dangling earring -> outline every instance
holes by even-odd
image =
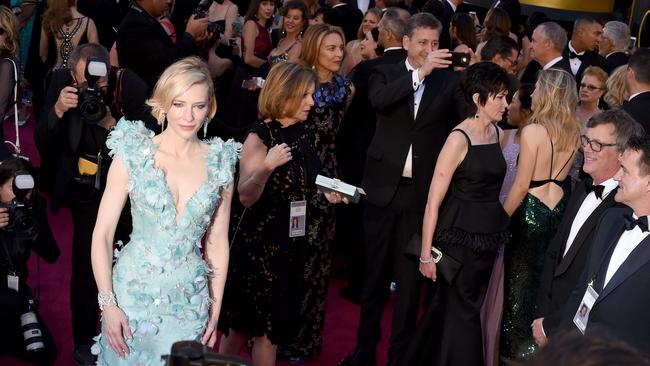
[[[478,120],[479,119],[479,115],[477,112],[474,117],[474,118]]]
[[[162,128],[161,132],[165,130],[167,122],[167,115],[168,114],[164,113],[163,114]]]
[[[203,131],[204,135],[203,138],[206,139],[207,137],[207,130],[209,121],[210,120],[206,117],[203,124]]]

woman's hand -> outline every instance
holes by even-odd
[[[202,335],[201,343],[211,348],[213,348],[216,342],[217,336],[217,323],[218,317],[211,314],[208,322],[203,337]]]
[[[420,271],[423,276],[430,279],[435,282],[437,277],[437,271],[436,264],[432,261],[429,263],[420,263],[419,268]],[[432,258],[431,255],[429,258],[433,259]]]
[[[9,225],[9,216],[8,209],[6,208],[0,208],[0,229],[3,229]]]
[[[115,305],[105,306],[103,312],[103,321],[104,333],[107,339],[109,345],[117,354],[121,358],[125,358],[129,353],[129,347],[126,345],[125,338],[130,340],[133,337],[132,332],[128,323],[128,319],[122,309]]]
[[[348,198],[344,197],[343,197],[337,192],[331,191],[333,192],[324,193],[325,196],[327,200],[331,203],[336,204],[341,203],[348,204],[349,202]]]
[[[283,165],[292,159],[291,148],[285,143],[281,143],[283,144],[276,145],[269,149],[267,154],[264,160],[264,163],[271,171],[280,166]]]

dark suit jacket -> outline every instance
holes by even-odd
[[[355,88],[355,94],[345,115],[337,140],[338,160],[343,180],[351,184],[358,186],[361,182],[366,159],[366,152],[374,134],[376,122],[376,114],[368,98],[368,82],[373,69],[380,65],[403,63],[408,53],[403,49],[388,50],[381,56],[375,59],[362,61],[354,67],[349,76]]]
[[[375,134],[368,149],[365,169],[362,185],[367,194],[368,201],[375,206],[384,207],[390,203],[396,191],[401,178],[404,165],[410,146],[413,146],[412,178],[418,201],[413,203],[413,210],[423,211],[426,204],[429,187],[438,155],[451,129],[463,118],[467,117],[467,108],[458,83],[458,74],[443,70],[437,69],[425,78],[425,86],[417,116],[413,117],[413,88],[412,73],[407,70],[404,62],[391,65],[378,66],[370,77],[369,88],[369,99],[377,114],[377,122]]]
[[[440,34],[439,43],[440,44],[439,48],[442,49],[446,48],[448,49],[452,46],[451,41],[449,30],[451,19],[455,12],[451,6],[446,0],[442,0],[444,7],[443,19],[441,21],[442,25],[442,29]]]
[[[328,10],[324,15],[324,21],[329,24],[341,27],[345,35],[345,41],[346,43],[357,38],[357,32],[363,18],[362,12],[355,6],[353,6],[343,3],[343,5],[334,7]]]
[[[537,304],[537,317],[544,317],[543,323],[546,334],[550,335],[561,323],[566,302],[579,280],[584,269],[594,233],[594,229],[607,209],[615,205],[614,197],[618,189],[611,191],[591,214],[580,228],[566,256],[563,255],[573,222],[579,209],[587,196],[586,187],[592,184],[592,178],[583,180],[572,194],[566,207],[564,216],[556,234],[550,244],[546,253],[544,267],[541,278]]]
[[[520,79],[522,83],[528,83],[532,84],[536,83],[537,79],[537,75],[542,68],[538,62],[533,60],[527,66],[522,75]],[[573,76],[571,69],[569,61],[567,56],[562,56],[564,57],[550,68],[559,69],[569,72]]]
[[[357,0],[350,0],[346,1],[346,3],[354,8],[357,8],[358,10],[358,4]],[[375,6],[375,0],[370,0],[369,2],[368,9],[374,8]],[[360,8],[359,10],[361,11]]]
[[[606,57],[606,62],[607,66],[611,72],[615,70],[617,68],[628,63],[629,57],[629,55],[623,52],[615,52]]]
[[[595,231],[592,246],[585,269],[566,306],[564,322],[567,326],[574,327],[572,320],[579,306],[589,282],[594,279],[594,289],[599,295],[591,310],[587,327],[587,332],[600,330],[609,332],[613,336],[621,339],[636,348],[646,356],[650,356],[650,333],[647,328],[650,323],[650,290],[650,237],[646,237],[630,254],[613,276],[607,286],[603,288],[604,279],[613,250],[624,230],[624,222],[623,215],[633,213],[629,207],[613,207],[606,212]]]
[[[119,27],[116,42],[118,56],[120,67],[131,69],[137,74],[152,88],[164,70],[177,60],[195,54],[194,42],[191,36],[187,33],[178,34],[175,45],[158,21],[152,17],[133,2],[128,12]]]
[[[630,101],[622,106],[622,109],[629,113],[633,118],[643,126],[646,131],[646,133],[650,133],[650,118],[649,114],[650,106],[650,91],[639,94]]]
[[[594,51],[585,51],[582,61],[578,70],[576,74],[574,75],[577,83],[580,83],[585,69],[590,66],[595,66],[599,67],[609,74],[610,70],[604,57]],[[567,44],[563,53],[563,59],[569,60],[569,49]],[[571,73],[571,69],[569,65],[569,70]]]

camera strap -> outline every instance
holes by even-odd
[[[116,83],[115,88],[113,92],[113,102],[115,110],[119,112],[123,116],[125,115],[123,110],[119,102],[119,97],[122,93],[123,85],[123,79],[126,69],[118,69],[116,72]]]
[[[2,244],[7,260],[9,267],[9,271],[7,275],[7,287],[17,292],[19,291],[19,282],[20,284],[19,276],[21,268],[19,269],[15,267],[6,243],[6,240],[1,240]]]

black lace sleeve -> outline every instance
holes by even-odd
[[[13,106],[14,100],[14,90],[15,82],[14,67],[12,63],[9,59],[1,59],[0,62],[0,121],[3,121],[10,106]]]

